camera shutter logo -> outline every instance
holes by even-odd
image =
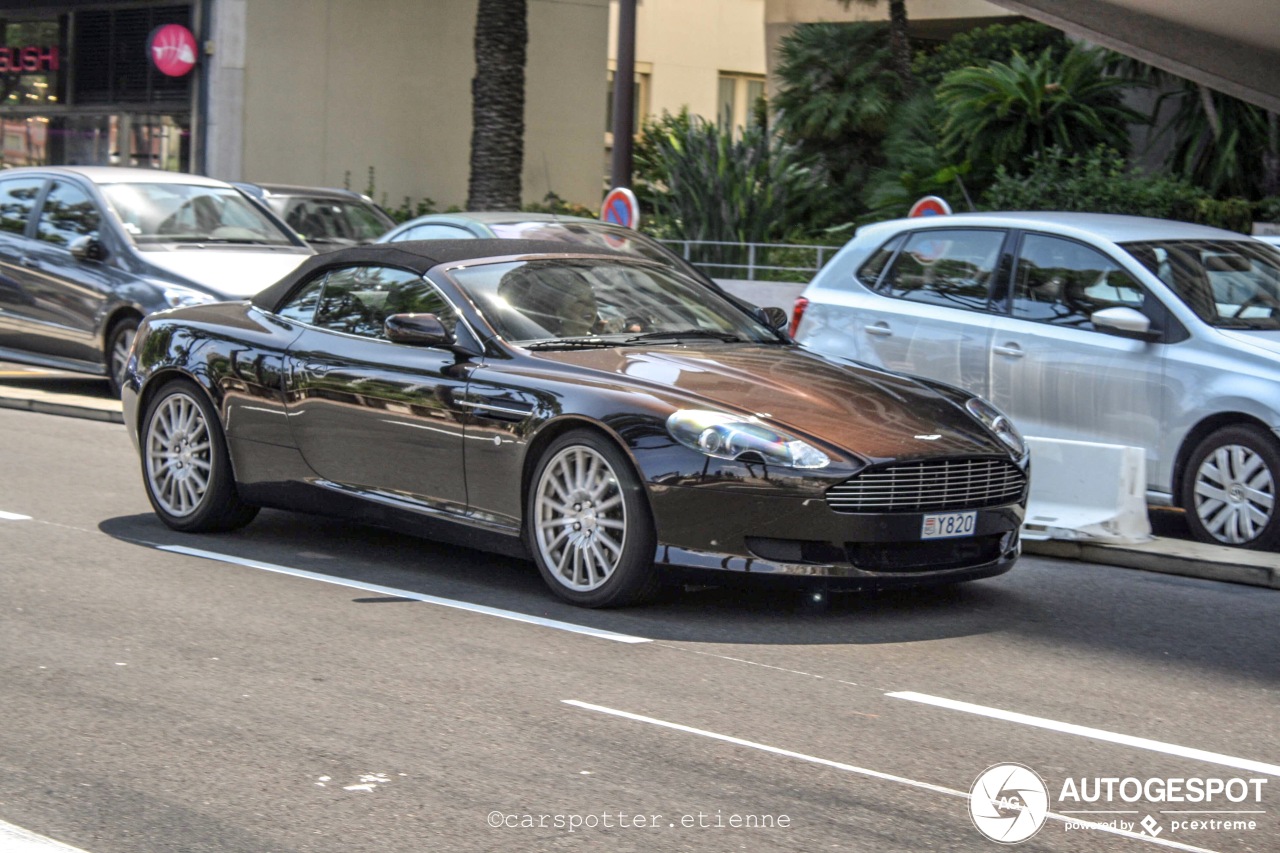
[[[970,790],[969,809],[974,826],[984,835],[995,842],[1010,844],[1021,842],[1031,838],[1042,828],[1048,812],[1049,798],[1047,787],[1037,773],[1024,765],[1012,763],[1005,763],[992,766],[977,777]]]

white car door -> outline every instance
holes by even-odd
[[[990,357],[990,398],[1028,435],[1119,444],[1146,448],[1150,471],[1170,404],[1163,368],[1165,344],[1127,338],[1095,330],[1089,315],[1104,308],[1126,306],[1141,311],[1152,297],[1121,266],[1098,249],[1073,240],[1044,234],[1026,233],[1021,236],[1014,267],[1012,314],[995,320]]]
[[[875,293],[861,305],[858,346],[862,359],[894,370],[930,377],[987,396],[987,357],[990,345],[992,311],[1004,311],[997,282],[1001,255],[1008,232],[996,229],[928,229],[911,233],[875,280]]]

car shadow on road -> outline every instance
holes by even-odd
[[[344,521],[266,509],[249,527],[231,533],[204,535],[174,533],[150,513],[103,520],[98,529],[112,537],[145,547],[182,546],[422,594],[447,598],[646,638],[729,644],[851,644],[916,642],[1009,629],[1010,614],[1019,607],[1018,596],[999,584],[1000,579],[956,586],[830,594],[822,604],[813,603],[810,588],[763,588],[743,584],[737,575],[721,586],[689,585],[663,594],[658,601],[645,606],[615,610],[592,610],[572,606],[553,597],[532,562],[445,544]],[[394,603],[394,596],[354,592],[353,606]]]
[[[211,536],[172,532],[150,514],[111,518],[98,525],[105,534],[144,547],[178,545],[404,591],[444,598],[656,640],[719,644],[815,646],[902,644],[1000,633],[1021,642],[1084,654],[1103,652],[1161,666],[1188,666],[1274,681],[1279,671],[1271,647],[1271,629],[1280,613],[1280,594],[1269,590],[1082,563],[1026,558],[1008,574],[976,582],[948,586],[831,594],[823,607],[812,606],[807,590],[744,587],[736,576],[722,586],[687,587],[647,606],[614,610],[585,610],[557,600],[547,589],[532,562],[449,545],[345,521],[267,509],[245,529]],[[352,591],[351,606],[419,603],[387,594]]]

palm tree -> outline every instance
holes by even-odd
[[[472,82],[473,123],[467,208],[471,210],[519,209],[522,199],[522,184],[526,52],[528,37],[527,0],[478,0],[475,41],[476,75]]]
[[[910,92],[914,87],[915,79],[912,70],[912,52],[909,37],[909,24],[905,0],[888,0],[889,40],[892,66],[899,79],[903,92]],[[854,2],[867,6],[876,6],[880,0],[839,0],[846,9]]]
[[[1049,49],[1031,62],[1016,52],[1009,64],[994,62],[986,67],[968,67],[948,74],[936,91],[938,103],[947,113],[942,128],[944,150],[956,159],[970,161],[978,173],[989,174],[1003,163],[1016,170],[1030,157],[1042,155],[1053,146],[1069,153],[1085,151],[1102,144],[1126,154],[1130,148],[1128,124],[1146,122],[1147,118],[1122,103],[1119,89],[1133,84],[1124,78],[1106,75],[1101,52],[1075,45],[1058,61]]]

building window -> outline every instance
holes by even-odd
[[[765,95],[765,80],[764,76],[721,72],[719,78],[717,120],[722,127],[733,128],[749,128],[757,123],[757,104]]]
[[[648,115],[647,103],[649,88],[649,73],[636,72],[633,90],[633,132],[639,134],[644,117]],[[614,113],[614,88],[615,74],[614,70],[609,69],[608,76],[605,131],[607,144],[612,145],[612,132]]]

